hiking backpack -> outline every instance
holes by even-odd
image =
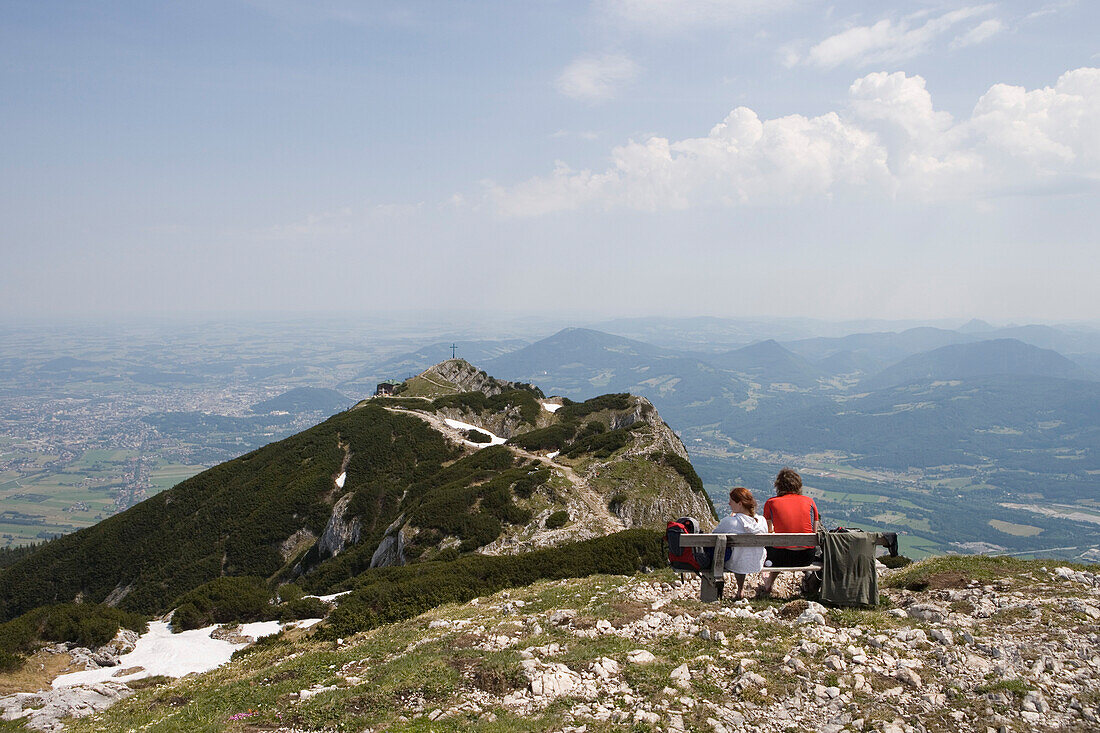
[[[699,533],[699,522],[693,517],[683,517],[667,522],[666,536],[669,564],[675,570],[682,572],[693,572],[697,573],[702,569],[710,566],[713,556],[713,549],[709,554],[702,548],[682,547],[680,543],[681,534]]]

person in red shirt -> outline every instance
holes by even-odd
[[[762,513],[768,525],[769,532],[780,533],[803,533],[814,532],[820,519],[820,514],[813,499],[802,495],[802,481],[800,475],[792,469],[785,467],[778,473],[774,483],[776,495],[765,502]],[[810,564],[814,561],[815,547],[767,547],[767,559],[765,563],[765,580],[760,592],[764,595],[770,594],[778,574],[766,572],[767,567],[802,567]]]

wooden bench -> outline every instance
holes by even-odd
[[[726,549],[734,547],[819,547],[819,535],[815,533],[718,534],[708,533],[680,534],[679,541],[682,547],[703,548],[714,548],[713,566],[700,572],[701,581],[700,601],[711,602],[720,600],[724,581],[724,566]],[[875,539],[875,544],[888,548],[893,556],[897,554],[897,541],[895,533],[871,533]],[[822,564],[817,563],[799,567],[765,567],[763,572],[813,572],[822,570]]]

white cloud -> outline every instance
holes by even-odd
[[[860,66],[872,63],[891,63],[911,58],[928,52],[937,40],[959,23],[989,11],[993,6],[981,5],[958,9],[919,23],[924,14],[914,14],[897,21],[884,19],[868,26],[856,26],[825,39],[811,48],[803,62],[821,67],[830,68],[845,64]]]
[[[1030,13],[1024,17],[1024,21],[1030,21],[1042,17],[1055,14],[1061,11],[1077,5],[1078,0],[1059,0],[1061,1],[1049,3],[1038,10]]]
[[[984,21],[966,33],[955,38],[951,45],[952,48],[960,48],[975,45],[982,43],[1005,29],[1004,23],[997,19],[989,19]]]
[[[488,184],[488,196],[498,212],[504,215],[536,215],[585,207],[654,210],[683,209],[695,206],[785,205],[808,199],[880,200],[885,197],[931,200],[983,197],[1009,192],[1039,192],[1100,182],[1100,69],[1082,68],[1064,73],[1053,87],[1031,90],[1004,84],[994,85],[979,99],[969,119],[958,121],[935,108],[923,77],[875,72],[854,81],[846,108],[814,117],[795,115],[762,120],[753,110],[739,106],[704,136],[676,141],[654,135],[643,142],[632,141],[611,150],[611,165],[604,171],[576,170],[559,161],[551,174],[508,187]]]
[[[556,79],[555,85],[559,92],[571,98],[588,101],[596,101],[610,98],[614,95],[618,87],[634,78],[638,70],[637,65],[629,58],[622,55],[611,54],[597,57],[584,57],[576,59],[565,68]]]

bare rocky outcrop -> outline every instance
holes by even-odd
[[[336,503],[333,508],[332,514],[321,537],[318,541],[317,548],[321,559],[337,556],[345,548],[358,542],[361,528],[361,523],[358,517],[346,518],[347,508],[354,494],[348,493],[341,497]]]
[[[511,407],[499,412],[474,414],[458,408],[449,407],[436,410],[435,414],[443,418],[461,421],[486,430],[493,434],[506,439],[513,437],[523,427],[530,429],[530,425],[524,421],[519,409]]]
[[[100,683],[46,690],[35,693],[22,693],[0,698],[0,717],[5,720],[23,719],[28,729],[44,731],[63,731],[65,719],[82,717],[96,713],[133,694],[133,690],[123,683],[107,681]]]
[[[312,545],[316,542],[317,538],[310,530],[304,528],[295,532],[279,544],[279,552],[284,562],[289,560],[296,555],[303,549]]]
[[[117,606],[128,594],[132,588],[132,584],[127,584],[119,583],[107,596],[103,602],[106,605],[113,607]]]
[[[405,515],[401,514],[386,530],[385,535],[372,555],[370,568],[404,565],[407,561],[404,552],[404,533],[407,531],[405,527]]]
[[[641,575],[596,585],[585,581],[559,581],[553,593],[573,607],[549,607],[536,602],[545,591],[511,590],[435,612],[417,622],[422,635],[405,653],[427,641],[441,646],[461,641],[464,649],[489,653],[511,648],[519,658],[519,683],[510,689],[491,690],[471,675],[451,701],[426,706],[420,697],[397,702],[402,721],[431,721],[442,727],[468,719],[493,722],[501,709],[528,721],[532,730],[581,730],[642,725],[668,731],[855,731],[914,733],[935,730],[1098,730],[1100,718],[1095,691],[1100,680],[1100,634],[1072,614],[1087,615],[1100,604],[1100,574],[1066,568],[1044,569],[1019,585],[970,581],[964,588],[922,592],[883,588],[894,608],[840,613],[801,598],[776,606],[726,600],[717,604],[700,604],[698,581],[651,580]],[[339,678],[326,691],[359,685],[360,677]],[[1008,616],[990,630],[984,608]],[[781,596],[793,593],[794,577],[776,584]],[[663,678],[664,689],[648,680]]]
[[[713,524],[711,504],[700,494],[689,489],[676,491],[672,496],[666,497],[660,496],[643,500],[629,498],[614,506],[616,516],[620,517],[628,528],[664,526],[670,519],[687,516],[693,517],[699,521],[702,527],[709,529]]]
[[[494,378],[463,359],[450,359],[435,365],[424,371],[420,376],[428,378],[435,377],[455,385],[463,392],[481,392],[488,396],[499,394],[506,390],[517,388],[517,383]]]

